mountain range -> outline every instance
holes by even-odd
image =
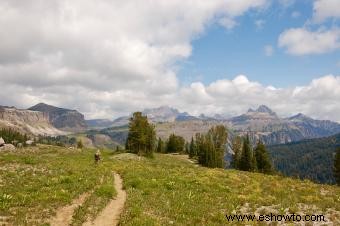
[[[248,134],[253,142],[261,140],[267,145],[276,144],[282,144],[307,139],[325,137],[340,133],[340,124],[327,120],[316,120],[300,113],[291,117],[285,118],[281,118],[267,106],[262,105],[255,109],[250,109],[242,115],[229,118],[218,115],[208,117],[202,114],[198,116],[191,115],[186,112],[181,112],[174,108],[163,106],[157,108],[145,109],[142,113],[147,116],[150,121],[155,124],[156,131],[158,136],[165,139],[172,133],[182,136],[188,141],[197,133],[205,133],[212,125],[223,124],[228,128],[231,136],[241,135],[242,136]],[[128,121],[131,116],[126,116],[120,117],[114,120],[100,119],[85,120],[84,115],[77,111],[58,107],[42,103],[40,103],[27,109],[19,109],[4,106],[0,108],[0,127],[11,127],[23,132],[34,134],[41,134],[56,135],[68,132],[83,132],[90,129],[95,130],[97,134],[103,133],[109,136],[113,134],[113,142],[115,142],[123,144],[126,135]],[[119,131],[117,136],[115,130]]]
[[[267,106],[262,105],[255,109],[250,109],[245,113],[234,117],[228,118],[218,115],[208,117],[204,115],[196,116],[192,116],[185,112],[181,113],[176,109],[164,106],[157,108],[144,110],[142,113],[148,116],[148,119],[155,124],[158,136],[162,138],[167,138],[172,132],[184,137],[187,141],[198,132],[203,133],[207,131],[211,126],[219,124],[225,125],[233,136],[238,135],[244,136],[248,134],[253,142],[261,140],[266,144],[280,144],[307,139],[323,137],[329,136],[340,132],[340,124],[327,120],[316,120],[300,113],[291,117],[285,118],[281,118]],[[108,127],[114,127],[108,130],[114,132],[117,126],[121,133],[121,127],[127,125],[130,116],[124,116],[113,120],[111,126],[105,125]]]

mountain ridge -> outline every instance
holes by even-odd
[[[42,112],[46,114],[47,114],[52,125],[58,129],[65,131],[76,132],[78,132],[86,130],[87,126],[86,124],[84,115],[80,113],[76,110],[72,110],[64,108],[57,107],[43,103],[39,103],[27,109],[29,110]]]
[[[256,110],[250,108],[246,113],[230,118],[225,118],[220,115],[208,117],[202,114],[199,116],[193,116],[185,112],[183,113],[174,108],[164,106],[157,108],[143,111],[156,126],[156,130],[163,139],[172,133],[177,133],[188,140],[196,132],[204,132],[208,129],[204,125],[211,125],[222,124],[229,128],[234,134],[244,136],[248,134],[254,143],[261,139],[266,145],[285,143],[311,138],[315,138],[329,136],[340,132],[340,124],[329,120],[315,120],[301,113],[287,118],[280,118],[275,112],[265,105],[260,105]],[[123,126],[128,124],[129,116],[119,118],[114,121],[113,126]],[[202,122],[208,122],[208,124],[200,123]],[[163,111],[167,114],[162,115]],[[200,125],[201,129],[197,127]]]
[[[286,176],[295,176],[304,179],[310,179],[317,182],[334,184],[335,180],[333,173],[333,156],[335,153],[337,147],[340,147],[340,133],[334,135],[326,137],[302,140],[285,144],[280,144],[268,146],[268,150],[272,157],[275,167]]]
[[[46,113],[29,110],[22,109],[18,109],[14,107],[0,106],[0,128],[8,128],[13,129],[19,132],[32,135],[61,135],[66,133],[60,130],[59,130],[53,126],[50,122],[47,114]]]

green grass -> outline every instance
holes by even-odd
[[[98,208],[84,211],[84,216],[96,214],[108,201],[112,197],[116,195],[113,187],[113,179],[112,170],[108,162],[97,165],[94,164],[93,155],[93,151],[89,150],[78,151],[64,148],[44,145],[38,147],[30,148],[11,153],[11,152],[0,153],[0,216],[9,216],[9,221],[16,225],[37,225],[42,223],[54,215],[57,208],[70,203],[81,194],[88,191],[95,190],[93,194],[96,198],[92,200],[98,204]],[[81,221],[77,214],[74,221]],[[94,203],[89,201],[86,205],[90,206]]]
[[[156,154],[154,158],[149,159],[126,153],[114,155],[107,151],[103,151],[103,160],[98,166],[93,163],[93,151],[89,150],[80,151],[50,146],[40,146],[11,153],[10,152],[0,153],[0,216],[9,216],[8,221],[14,225],[41,225],[54,214],[58,207],[64,206],[85,192],[91,192],[85,203],[74,211],[72,225],[80,225],[88,219],[93,219],[116,193],[113,186],[113,170],[121,174],[127,194],[127,200],[122,216],[120,225],[227,225],[226,214],[281,213],[324,214],[336,224],[340,224],[340,187],[316,184],[309,181],[302,181],[283,177],[244,172],[233,170],[211,169],[198,166],[191,163],[181,156],[175,156]]]
[[[340,188],[333,186],[315,184],[309,181],[301,181],[279,176],[271,176],[255,173],[244,172],[233,170],[211,169],[196,166],[176,156],[156,155],[154,159],[138,159],[129,157],[125,153],[126,161],[123,157],[117,158],[113,157],[114,166],[123,177],[124,183],[128,193],[126,208],[122,218],[121,225],[223,225],[228,224],[225,214],[245,213],[254,214],[255,211],[261,211],[261,207],[266,206],[271,211],[281,213],[309,213],[326,212],[330,208],[336,211],[340,211]],[[329,216],[340,221],[340,212]]]

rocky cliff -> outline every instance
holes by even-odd
[[[47,115],[51,124],[58,129],[65,131],[76,132],[84,131],[87,127],[84,117],[84,115],[75,110],[71,110],[57,107],[49,105],[42,103],[40,103],[30,108],[29,109],[29,110],[41,112]]]
[[[55,128],[49,121],[48,115],[42,112],[33,111],[29,110],[24,110],[18,109],[11,107],[0,106],[0,128],[10,128],[18,131],[23,133],[37,135],[56,135],[63,134],[63,132]]]

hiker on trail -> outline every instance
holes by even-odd
[[[101,159],[100,154],[100,150],[98,149],[95,154],[94,156],[95,160],[95,163],[98,163],[100,160]]]

